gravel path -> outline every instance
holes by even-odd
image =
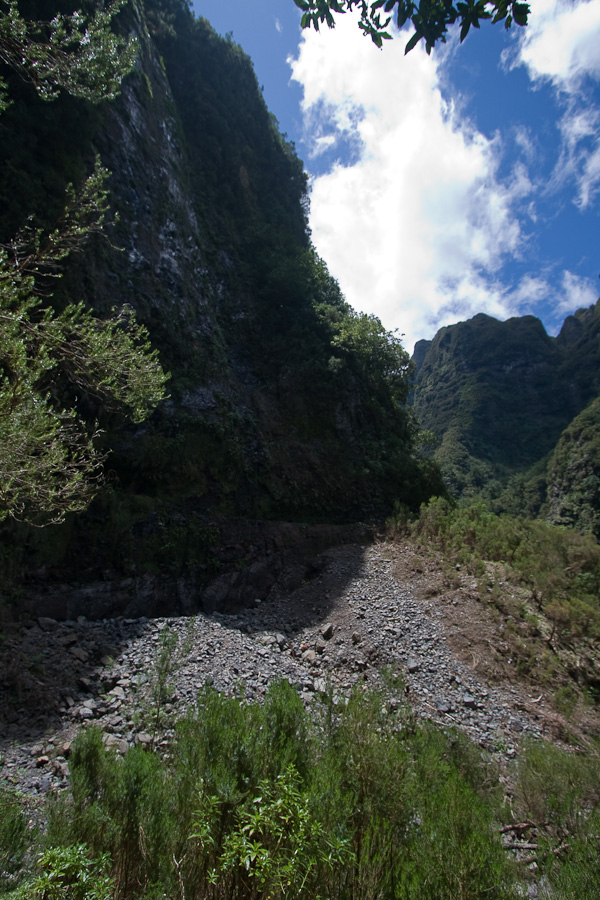
[[[69,746],[77,730],[93,720],[108,734],[106,740],[122,753],[135,742],[149,743],[158,690],[161,650],[171,643],[173,653],[164,655],[167,690],[163,691],[162,722],[194,705],[198,689],[208,680],[220,691],[244,691],[248,699],[261,698],[273,678],[288,678],[308,705],[319,692],[331,689],[342,701],[355,684],[375,685],[384,666],[400,673],[397,703],[410,702],[417,715],[464,730],[487,753],[501,760],[515,755],[522,736],[549,734],[554,720],[549,707],[522,685],[493,685],[454,654],[448,642],[450,627],[442,598],[424,601],[417,588],[419,579],[408,576],[397,563],[404,550],[396,545],[383,543],[366,546],[350,545],[330,550],[315,561],[313,578],[295,592],[232,615],[198,615],[186,618],[56,622],[45,618],[13,629],[0,648],[0,777],[32,795],[66,785]],[[167,727],[158,739],[168,741]]]

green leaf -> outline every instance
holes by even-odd
[[[409,40],[406,45],[405,50],[405,55],[409,53],[419,42],[423,36],[421,33],[415,32]]]
[[[514,20],[518,25],[523,26],[527,26],[528,17],[530,10],[529,5],[525,3],[513,3],[513,14]]]
[[[397,25],[400,30],[404,25],[405,25],[409,18],[409,11],[407,7],[402,5],[398,7]]]

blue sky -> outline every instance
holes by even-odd
[[[419,47],[404,58],[405,33],[386,43],[381,51],[360,33],[350,14],[339,18],[335,31],[301,32],[299,12],[290,0],[194,0],[194,9],[223,34],[230,32],[251,57],[267,103],[312,175],[311,224],[314,242],[354,308],[378,315],[386,327],[403,333],[408,351],[418,339],[432,337],[438,328],[484,311],[501,319],[531,313],[540,317],[550,333],[556,333],[566,315],[597,300],[600,287],[600,0],[531,0],[531,24],[524,30],[485,25],[459,45],[455,37],[429,57]]]

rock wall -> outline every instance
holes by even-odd
[[[61,581],[45,572],[38,572],[27,584],[15,617],[44,616],[59,620],[73,620],[82,615],[93,621],[122,615],[128,617],[187,615],[198,612],[226,612],[255,606],[259,602],[295,589],[320,572],[319,554],[335,545],[369,540],[372,532],[364,525],[345,526],[309,525],[229,519],[212,525],[211,563],[179,574],[147,573],[117,579],[109,571],[105,580]]]

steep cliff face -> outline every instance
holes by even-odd
[[[558,338],[548,337],[540,321],[530,316],[500,322],[481,314],[463,323],[441,329],[432,341],[420,346],[414,405],[423,426],[436,434],[440,443],[435,453],[451,491],[458,496],[481,496],[496,503],[497,508],[529,514],[537,514],[545,498],[546,462],[566,427],[598,393],[600,354],[600,303],[567,319]],[[554,483],[556,465],[549,472],[554,519],[557,515],[559,490]]]
[[[122,13],[120,26],[136,35],[141,49],[136,69],[124,82],[120,99],[97,110],[67,98],[44,106],[27,87],[17,86],[17,101],[0,131],[0,156],[19,174],[20,188],[0,187],[7,201],[0,216],[0,234],[7,239],[32,210],[46,223],[58,215],[64,185],[88,172],[97,153],[110,171],[111,203],[120,218],[77,259],[71,260],[55,299],[80,297],[100,312],[128,302],[148,328],[164,366],[171,371],[170,396],[143,427],[125,425],[98,409],[111,453],[109,484],[86,516],[42,535],[4,535],[14,559],[34,559],[39,577],[49,580],[139,577],[146,573],[181,577],[194,568],[198,584],[249,563],[244,552],[228,560],[216,551],[229,532],[228,517],[347,522],[384,513],[396,499],[414,507],[442,487],[439,478],[413,454],[413,423],[386,378],[365,366],[360,352],[333,340],[341,324],[354,316],[311,245],[307,222],[307,181],[303,167],[266,108],[249,59],[237,45],[221,37],[177,0],[149,0],[145,7],[136,5]],[[42,148],[56,137],[61,149],[44,160]]]

